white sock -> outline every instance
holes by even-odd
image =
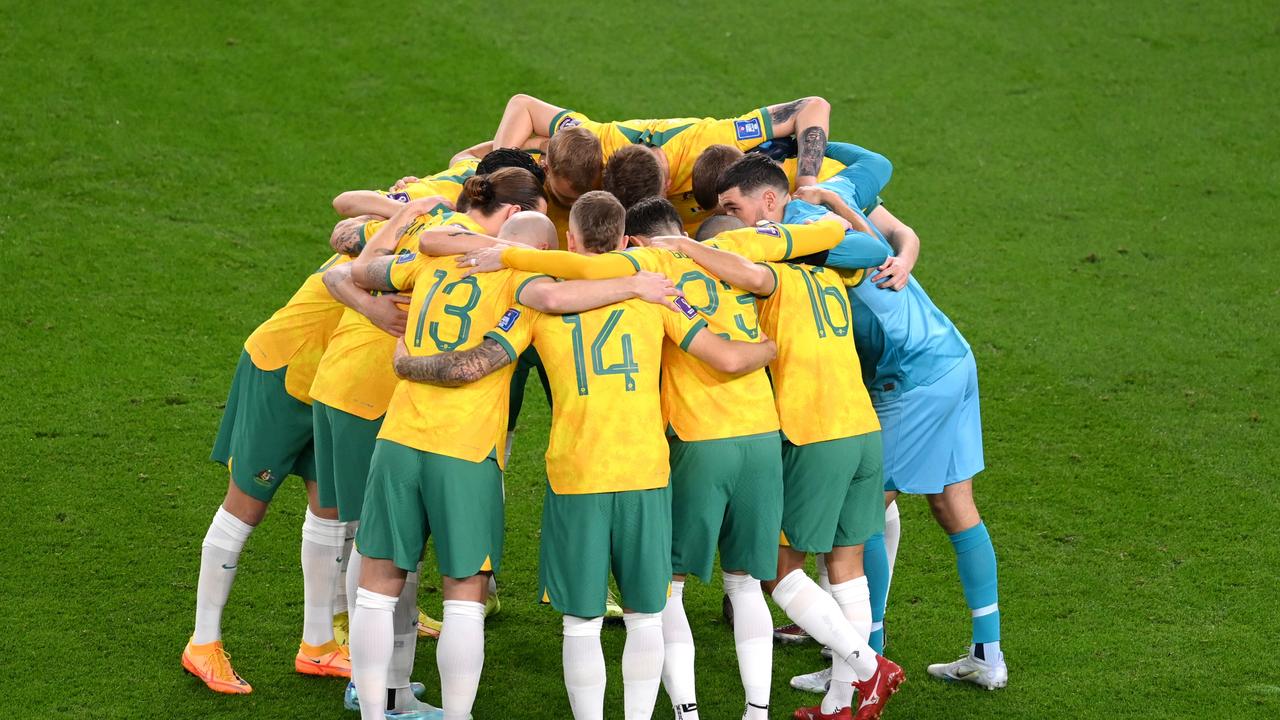
[[[817,577],[817,583],[822,590],[829,593],[831,592],[831,588],[825,554],[817,554],[815,557],[815,562]]]
[[[901,536],[901,526],[899,510],[895,500],[886,508],[885,519],[884,541],[889,568],[889,579],[891,583]]]
[[[587,619],[566,615],[563,619],[563,642],[562,659],[565,684],[574,720],[603,720],[604,697],[607,677],[600,639],[603,617]]]
[[[443,604],[442,630],[437,644],[437,662],[440,674],[442,702],[445,720],[469,720],[484,664],[484,604],[467,601],[445,600]]]
[[[393,649],[394,637],[393,615],[397,597],[384,595],[360,587],[357,592],[356,609],[350,620],[350,643],[352,670],[360,702],[361,720],[385,720],[387,677]]]
[[[387,688],[396,691],[393,709],[419,709],[421,704],[409,690],[416,654],[418,615],[417,601],[420,565],[418,571],[407,573],[404,587],[401,592],[393,615],[394,641],[388,677]]]
[[[349,617],[347,582],[348,573],[355,534],[358,527],[358,521],[344,522],[344,540],[342,560],[336,585],[333,603],[334,616],[347,612]]]
[[[349,619],[354,617],[356,605],[358,587],[362,564],[362,558],[354,544],[349,556],[347,577],[346,581],[347,603],[347,610],[349,614]]]
[[[843,658],[854,675],[848,681],[869,679],[877,668],[876,654],[858,634],[832,596],[823,591],[801,570],[795,570],[782,579],[775,587],[772,595],[775,601],[786,613],[790,619],[808,632],[815,640],[832,649],[833,657]],[[833,683],[837,681],[836,668],[833,667]]]
[[[869,591],[866,576],[832,586],[831,594],[859,636],[865,642],[871,631],[871,611]],[[853,686],[849,683],[832,682],[822,704],[822,711],[828,713],[851,705],[854,693]],[[833,678],[835,673],[835,663],[844,661],[833,656]]]
[[[241,521],[220,506],[215,514],[202,544],[201,561],[197,592],[195,626],[192,643],[200,645],[221,639],[221,617],[235,577],[240,553],[254,527]]]
[[[312,645],[321,645],[333,641],[333,605],[335,588],[341,564],[345,530],[341,521],[319,518],[308,507],[302,527],[301,559],[304,588],[304,607],[303,642]]]
[[[627,634],[622,659],[622,674],[624,690],[624,719],[629,720],[649,720],[652,716],[662,675],[664,652],[662,615],[658,613],[629,613],[623,616]]]
[[[664,661],[661,673],[662,683],[673,705],[676,720],[698,720],[695,684],[695,648],[691,630],[683,605],[684,581],[673,581],[665,608],[661,614],[664,646]]]
[[[772,618],[761,590],[760,581],[749,576],[724,573],[723,578],[725,592],[733,605],[734,619],[733,627],[740,675],[744,689],[746,705],[744,720],[767,720],[772,672],[773,643],[772,634]]]

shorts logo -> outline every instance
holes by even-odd
[[[417,253],[412,251],[405,250],[398,254],[395,262],[398,264],[410,262],[417,258]]]
[[[510,331],[521,314],[519,310],[511,307],[502,317],[498,323],[498,327],[504,331]]]
[[[780,237],[780,233],[777,227],[772,225],[761,225],[756,227],[756,232],[759,234],[775,237]]]
[[[387,197],[398,202],[405,203],[409,202],[410,198],[406,192],[392,192],[387,194]]]
[[[692,319],[697,317],[697,310],[690,305],[683,297],[676,297],[673,302],[676,306],[687,318]]]
[[[565,116],[558,124],[555,131],[559,131],[574,127],[581,125],[581,122],[576,118],[569,116]]]
[[[275,482],[275,477],[270,469],[265,469],[260,472],[254,477],[254,481],[258,484],[264,487],[269,487]]]
[[[754,118],[747,120],[737,120],[734,124],[736,139],[741,140],[759,139],[763,137],[763,134],[760,120]]]

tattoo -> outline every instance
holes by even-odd
[[[776,124],[784,122],[794,117],[800,109],[806,103],[806,99],[800,99],[785,104],[771,107],[770,112],[772,122]]]
[[[364,240],[360,236],[359,228],[362,224],[346,220],[337,224],[331,238],[331,246],[335,252],[352,257],[359,255],[365,244]]]
[[[474,236],[478,234],[472,231],[465,229],[460,229],[455,231],[451,231],[448,233],[448,237],[469,236]]]
[[[821,165],[827,142],[826,132],[820,127],[812,126],[803,131],[799,139],[797,170],[797,176],[817,176]]]
[[[455,387],[475,382],[511,363],[511,358],[498,342],[486,337],[480,345],[465,351],[445,352],[430,356],[402,357],[396,363],[395,369],[398,376],[412,381],[447,387]]]
[[[385,257],[380,257],[364,265],[353,270],[353,278],[358,286],[371,290],[391,291],[396,289],[388,283],[389,269],[397,258],[389,255]]]

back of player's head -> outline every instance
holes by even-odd
[[[697,157],[692,172],[692,194],[701,209],[710,210],[717,207],[719,182],[724,171],[743,155],[742,151],[729,145],[718,144],[709,146]]]
[[[479,162],[474,173],[484,175],[506,167],[516,167],[523,168],[533,174],[539,183],[545,182],[546,178],[544,170],[530,154],[518,148],[498,148],[485,155]]]
[[[664,197],[654,196],[638,201],[627,209],[625,220],[625,234],[629,236],[650,237],[668,235],[681,235],[683,231],[682,223],[679,213],[672,203]]]
[[[498,234],[500,239],[518,243],[541,249],[546,249],[557,246],[558,242],[557,232],[554,223],[544,214],[531,211],[522,211],[513,215],[504,222]]]
[[[577,197],[598,187],[601,181],[603,155],[600,140],[583,127],[571,127],[557,132],[548,142],[546,155],[547,169],[553,177],[554,190],[561,200],[571,202]]]
[[[593,253],[603,253],[618,249],[624,234],[626,212],[619,201],[610,193],[602,191],[591,191],[580,196],[571,208],[569,221],[576,243],[581,249]]]
[[[457,206],[461,211],[476,211],[483,215],[491,215],[503,205],[515,205],[524,210],[538,210],[544,207],[545,200],[542,187],[532,173],[522,168],[509,167],[500,169],[486,175],[475,175],[465,181]]]
[[[646,146],[633,144],[621,148],[608,159],[603,170],[603,189],[613,194],[625,208],[629,208],[641,200],[649,197],[660,196],[665,188],[665,180],[662,169],[654,152]]]
[[[737,218],[729,215],[714,215],[703,222],[696,231],[695,238],[698,242],[703,242],[721,233],[746,227],[746,224]]]
[[[743,195],[748,195],[765,188],[771,188],[784,195],[789,192],[790,185],[785,173],[779,165],[769,158],[760,154],[747,154],[732,163],[721,175],[716,187],[717,195],[735,188]]]

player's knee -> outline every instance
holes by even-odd
[[[255,526],[261,522],[267,511],[268,503],[248,495],[236,485],[234,481],[231,481],[222,505],[224,509],[246,525]]]

